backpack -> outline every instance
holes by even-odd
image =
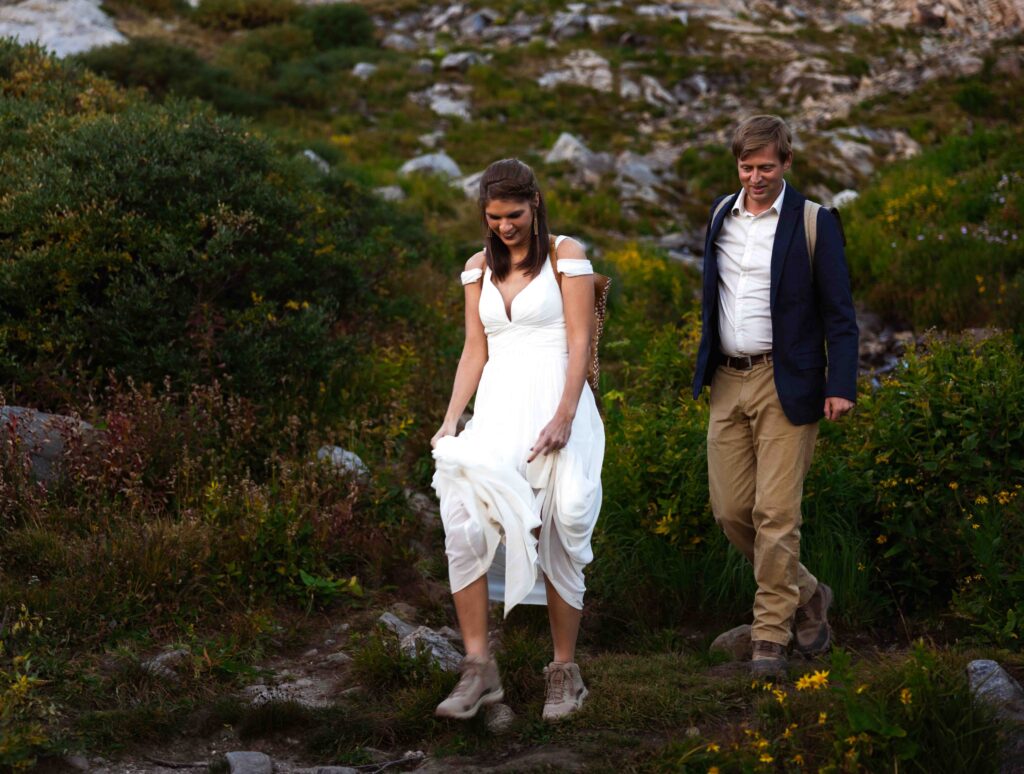
[[[611,281],[610,277],[594,272],[595,289],[594,322],[590,348],[590,354],[587,380],[594,392],[598,391],[599,383],[600,367],[598,350],[600,338],[602,334],[607,311],[607,302]],[[555,253],[555,237],[550,235],[549,257],[560,291],[562,284],[562,277],[557,268]]]
[[[824,206],[805,198],[803,211],[806,242],[809,259],[813,270],[814,256],[816,247],[817,225],[818,211]],[[836,207],[826,208],[834,217],[838,226],[843,246],[846,247],[846,239],[840,214]],[[712,224],[731,197],[726,196],[717,206],[712,216]]]

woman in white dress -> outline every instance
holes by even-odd
[[[488,598],[504,602],[505,615],[518,603],[548,605],[555,657],[546,669],[545,720],[556,721],[578,710],[587,693],[574,658],[584,596],[583,568],[592,560],[590,541],[601,503],[601,473],[605,432],[587,381],[595,295],[592,267],[579,242],[561,236],[555,242],[555,261],[550,260],[546,210],[532,169],[516,159],[507,159],[490,164],[480,181],[481,216],[486,229],[486,248],[468,260],[461,278],[465,289],[465,342],[445,419],[432,440],[436,469],[433,485],[440,499],[452,591],[466,652],[459,684],[435,712],[441,717],[471,718],[480,707],[501,701],[504,696],[496,663],[488,650]],[[474,417],[457,437],[457,422],[475,392]]]

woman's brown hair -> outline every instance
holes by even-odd
[[[530,167],[516,158],[498,160],[487,167],[480,180],[479,201],[481,220],[485,230],[485,253],[487,264],[495,278],[500,281],[506,277],[512,268],[509,249],[487,224],[486,209],[488,203],[497,200],[522,201],[533,210],[532,238],[528,254],[520,265],[528,276],[533,277],[539,274],[548,258],[549,236],[545,203],[534,174]]]

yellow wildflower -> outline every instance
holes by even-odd
[[[715,766],[711,766],[708,770],[708,774],[720,774],[720,770],[719,767]]]
[[[954,491],[958,490],[959,486],[958,482],[954,481],[953,481],[948,484],[948,485],[950,489]]]
[[[888,538],[886,535],[883,534],[876,537],[876,543],[883,546],[887,542]]]
[[[827,712],[819,712],[818,721],[818,725],[824,725],[827,721],[828,716]]]
[[[972,528],[976,530],[979,529],[980,529],[980,525],[976,523],[972,523]]]
[[[774,759],[769,753],[764,753],[760,756],[759,761],[763,763],[768,764],[772,763]]]
[[[720,751],[720,746],[716,743],[712,742],[707,745],[707,751],[713,753]]]
[[[787,693],[782,690],[776,689],[772,692],[776,700],[780,705],[784,704],[787,697]]]
[[[902,688],[900,695],[900,700],[903,705],[908,706],[912,703],[912,691],[908,688]]]
[[[1007,491],[1004,490],[999,492],[996,496],[996,498],[999,504],[1004,506],[1008,504],[1012,500],[1012,495]]]
[[[858,740],[857,736],[850,736],[845,739],[845,741],[848,745],[852,746],[856,744]]]
[[[989,503],[988,498],[984,495],[980,495],[975,498],[975,503],[979,505],[985,505]]]
[[[803,766],[805,763],[804,757],[800,753],[794,755],[792,759],[793,763],[799,766]]]
[[[868,684],[862,684],[855,689],[855,693],[859,695],[864,693],[868,688]]]

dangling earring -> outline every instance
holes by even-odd
[[[539,236],[538,217],[535,210],[533,221],[533,232],[534,236]]]

